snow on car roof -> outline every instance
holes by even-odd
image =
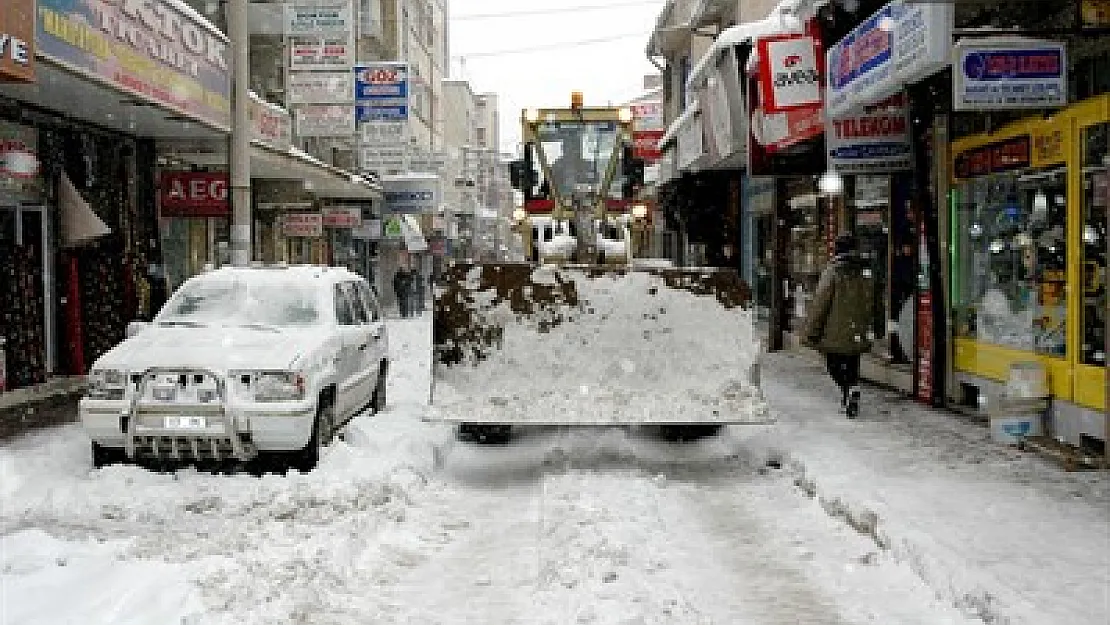
[[[344,281],[361,280],[361,276],[344,267],[340,267],[313,265],[264,265],[260,266],[226,266],[199,274],[191,279],[207,279],[211,278],[224,279],[231,278],[256,282],[274,281],[279,282],[306,280],[319,280],[326,284]]]

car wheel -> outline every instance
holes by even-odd
[[[304,448],[296,454],[292,467],[305,473],[315,469],[321,456],[322,449],[331,442],[334,429],[334,403],[330,400],[321,398],[314,421],[312,436]]]
[[[387,399],[386,391],[387,377],[386,368],[384,364],[380,367],[376,384],[371,401],[371,406],[375,415],[385,410]]]
[[[106,447],[95,442],[91,443],[92,459],[94,468],[100,468],[114,464],[124,464],[127,460],[125,451],[120,448],[116,448]]]

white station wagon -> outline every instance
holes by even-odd
[[[314,467],[323,448],[344,424],[369,406],[379,412],[385,405],[388,367],[388,338],[378,301],[365,279],[343,268],[310,266],[226,267],[188,279],[173,295],[151,323],[134,322],[128,329],[128,338],[96,360],[88,376],[89,388],[79,407],[80,420],[91,439],[94,466],[123,461],[248,461],[262,454],[285,460],[289,465],[306,471]]]

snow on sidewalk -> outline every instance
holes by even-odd
[[[449,511],[426,507],[435,496],[433,447],[451,432],[421,422],[430,386],[431,332],[429,319],[389,322],[392,363],[386,412],[354,419],[345,440],[330,447],[315,472],[285,476],[213,475],[187,470],[162,475],[136,467],[91,468],[88,440],[78,424],[26,435],[0,447],[0,625],[56,625],[64,623],[241,625],[296,622],[337,623],[387,622],[404,607],[378,603],[372,589],[387,585],[440,548],[455,521]]]
[[[910,567],[942,598],[984,622],[1014,625],[1103,625],[1110,621],[1110,481],[1104,473],[1066,473],[1046,461],[991,442],[987,429],[922,406],[889,391],[865,387],[861,418],[849,421],[840,413],[835,389],[820,365],[799,354],[773,354],[766,359],[763,389],[780,422],[776,428],[748,439],[755,446],[766,446],[765,453],[783,453],[800,489],[820,499],[828,514],[842,518]]]

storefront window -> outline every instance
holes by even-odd
[[[1065,355],[1066,335],[1066,242],[1067,220],[1066,169],[1056,169],[990,175],[957,184],[956,253],[954,260],[954,291],[956,295],[958,336],[1006,347],[1061,357]]]
[[[1082,331],[1079,359],[1082,364],[1106,366],[1106,321],[1108,305],[1107,238],[1107,206],[1110,202],[1110,124],[1102,124],[1087,130],[1084,134],[1083,202],[1082,257],[1082,296],[1081,319]]]

